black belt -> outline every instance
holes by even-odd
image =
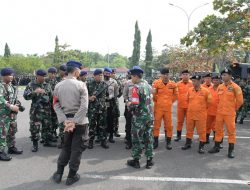
[[[67,118],[74,118],[75,114],[65,114]]]

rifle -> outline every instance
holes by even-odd
[[[104,90],[105,90],[115,82],[111,82],[110,84],[105,86],[104,88],[99,91],[100,92],[95,91],[93,94],[96,98],[101,95]]]
[[[19,78],[17,83],[15,87],[14,86],[15,93],[14,91],[14,96],[12,100],[12,102],[10,99],[10,104],[17,105],[19,107],[19,111],[22,112],[25,110],[25,107],[21,105],[21,103],[18,99],[17,101],[18,90],[19,84],[21,79]]]

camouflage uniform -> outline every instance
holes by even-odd
[[[29,83],[26,88],[23,95],[25,100],[32,100],[30,111],[30,124],[31,140],[34,141],[38,141],[40,138],[40,132],[41,130],[42,141],[43,139],[44,143],[48,143],[52,134],[51,133],[51,106],[52,92],[51,88],[49,84],[45,82],[41,84],[34,80]],[[34,92],[37,88],[41,88],[45,90],[45,94],[38,94]]]
[[[129,109],[132,110],[133,117],[132,118],[132,126],[131,130],[132,138],[132,158],[140,160],[143,147],[142,141],[143,143],[144,141],[145,151],[145,155],[148,159],[153,158],[153,136],[152,131],[153,125],[153,104],[151,94],[151,88],[149,84],[145,81],[143,80],[137,84],[133,85],[138,89],[139,100],[139,104],[137,105],[133,105],[131,104]]]
[[[250,104],[250,84],[248,81],[248,85],[247,83],[242,90],[243,92],[244,102],[240,109],[240,113],[241,117],[240,119],[240,123],[243,124],[243,120],[247,117],[247,114],[249,110],[248,111]]]
[[[57,132],[56,132],[58,128],[59,124],[57,118],[57,116],[54,110],[53,105],[53,101],[52,98],[50,103],[51,107],[51,125],[52,123],[51,133],[55,136],[57,136]],[[52,91],[53,92],[57,83],[58,83],[56,79],[51,79],[47,78],[45,81],[50,84]]]
[[[89,125],[89,134],[90,140],[94,141],[95,136],[97,133],[97,126],[98,128],[98,136],[102,142],[103,141],[106,140],[106,119],[107,115],[106,98],[106,91],[108,90],[104,90],[102,89],[106,88],[106,83],[105,85],[104,81],[97,82],[94,80],[87,82],[88,94],[89,92],[89,97],[94,96],[100,92],[102,91],[102,93],[98,96],[96,100],[92,102],[90,100],[89,105],[88,111]]]
[[[9,101],[12,101],[14,97],[14,89],[12,85],[10,84],[8,84],[8,85],[2,82],[1,84],[0,82],[0,152],[4,151],[4,150],[6,146],[10,147],[14,145],[15,145],[15,141],[16,121],[16,114],[13,114],[10,109],[5,106],[5,103]],[[15,126],[14,124],[15,122]]]

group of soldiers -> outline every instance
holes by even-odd
[[[181,150],[191,149],[194,130],[196,128],[200,140],[198,152],[201,154],[205,153],[204,146],[210,142],[210,133],[214,133],[214,146],[208,153],[217,153],[221,150],[224,134],[224,123],[227,130],[229,143],[228,158],[234,158],[234,145],[236,141],[236,132],[235,123],[237,116],[241,114],[240,123],[242,123],[248,111],[249,105],[250,84],[247,80],[244,87],[233,82],[231,70],[227,69],[221,71],[220,75],[213,75],[209,72],[204,76],[197,74],[191,76],[189,70],[183,70],[180,75],[182,79],[176,83],[170,79],[169,68],[160,69],[160,78],[154,81],[151,87],[143,77],[144,71],[137,65],[128,71],[127,80],[122,82],[115,76],[115,70],[107,67],[103,69],[96,69],[93,73],[93,77],[87,78],[88,72],[80,70],[81,66],[80,62],[70,61],[60,66],[58,77],[56,67],[51,67],[46,71],[39,68],[36,72],[36,78],[27,85],[23,95],[24,99],[32,101],[30,111],[30,137],[33,144],[31,152],[37,152],[39,141],[46,147],[54,147],[63,148],[58,160],[58,170],[53,176],[54,182],[60,182],[63,174],[63,169],[70,160],[65,158],[70,154],[69,142],[74,143],[78,142],[73,140],[78,133],[79,126],[84,126],[84,130],[79,133],[83,142],[80,146],[82,151],[86,148],[93,149],[95,144],[99,142],[104,149],[109,149],[108,143],[114,143],[114,136],[120,137],[118,130],[120,113],[118,99],[123,95],[125,104],[125,111],[124,115],[126,120],[125,131],[126,149],[132,149],[132,159],[127,161],[127,165],[140,169],[140,158],[144,149],[147,160],[146,168],[150,168],[154,165],[153,158],[153,149],[158,149],[160,128],[163,120],[166,140],[166,150],[172,150],[173,127],[172,116],[173,103],[177,100],[177,134],[175,141],[181,141],[183,126],[186,119],[186,141]],[[16,116],[21,106],[17,102],[16,89],[12,84],[14,70],[10,68],[5,68],[1,70],[2,81],[0,85],[0,160],[11,160],[10,154],[20,154],[23,152],[15,147]],[[80,163],[77,162],[77,166],[72,166],[69,185],[80,179],[77,172]],[[79,158],[79,154],[76,155],[74,159]],[[7,146],[8,151],[4,150]]]

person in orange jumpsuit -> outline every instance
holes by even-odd
[[[218,89],[217,90],[219,98],[219,102],[218,104],[216,120],[215,129],[215,143],[214,147],[210,150],[209,149],[209,153],[218,153],[220,150],[219,146],[221,141],[223,137],[224,128],[224,124],[226,124],[226,128],[228,133],[228,143],[229,141],[228,156],[230,158],[234,158],[234,145],[236,142],[236,131],[235,120],[236,112],[240,107],[243,103],[243,97],[241,88],[235,83],[231,80],[232,76],[232,71],[228,69],[224,69],[221,73],[223,84],[219,85]]]
[[[212,81],[212,73],[208,72],[210,73],[208,73],[203,76],[204,84],[203,82],[202,86],[208,89],[209,87],[213,86]]]
[[[173,102],[177,100],[177,87],[176,83],[170,80],[169,79],[169,69],[165,68],[164,68],[160,70],[161,74],[161,78],[153,82],[153,89],[154,93],[153,94],[155,102],[156,109],[155,110],[154,116],[155,116],[153,132],[154,136],[154,148],[155,150],[158,146],[158,138],[159,136],[162,119],[164,120],[164,124],[166,140],[166,148],[169,150],[173,149],[172,148],[171,143],[171,139],[173,134],[172,115],[172,106]]]
[[[217,89],[221,82],[220,76],[216,75],[217,76],[213,76],[212,79],[213,85],[211,85],[208,89],[210,92],[213,98],[212,97],[212,101],[208,108],[207,113],[206,133],[206,144],[209,144],[209,139],[211,131],[213,131],[215,137],[215,124],[217,111],[217,107],[219,102],[219,98],[217,93]]]
[[[212,100],[212,98],[211,94],[208,89],[205,88],[201,86],[201,76],[199,75],[193,75],[195,76],[191,77],[193,84],[194,87],[190,88],[187,95],[188,97],[188,102],[187,121],[186,143],[182,148],[182,150],[186,150],[190,148],[192,148],[191,147],[193,136],[195,126],[199,137],[199,142],[200,140],[198,153],[203,154],[205,153],[204,148],[204,147],[206,140],[206,125],[207,113],[207,109]]]
[[[189,79],[190,77],[189,71],[188,70],[184,70],[181,72],[181,76],[182,80],[178,82],[177,83],[178,95],[177,112],[177,136],[175,140],[177,142],[182,139],[181,138],[182,131],[184,120],[185,120],[188,106],[187,97],[187,93],[189,88],[193,87],[192,81]]]

